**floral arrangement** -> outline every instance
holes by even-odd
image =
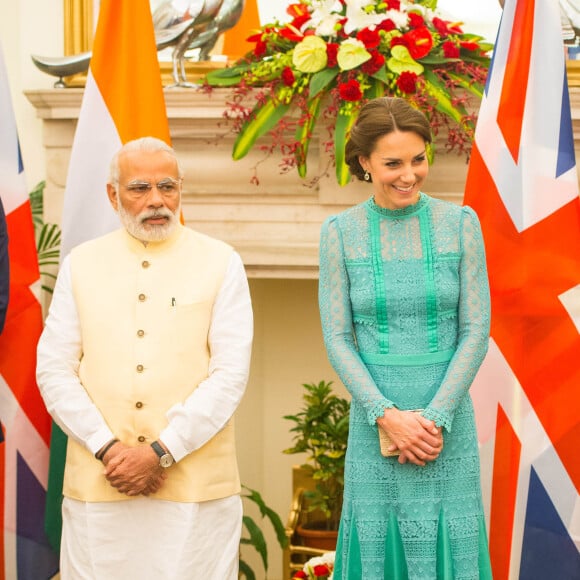
[[[323,580],[332,580],[332,574],[334,566],[335,552],[327,552],[321,556],[312,558],[304,565],[303,569],[294,573],[292,579]]]
[[[469,100],[471,96],[481,97],[489,63],[488,53],[493,46],[478,36],[463,32],[460,23],[450,22],[436,16],[437,0],[301,0],[288,6],[289,22],[265,25],[247,40],[255,43],[255,49],[228,68],[214,70],[205,77],[206,86],[229,86],[235,89],[225,115],[234,121],[237,134],[233,152],[234,160],[244,157],[260,137],[270,132],[272,144],[260,146],[269,154],[279,147],[283,155],[283,171],[296,166],[301,177],[305,177],[308,148],[316,123],[323,118],[329,137],[323,143],[334,156],[337,180],[342,186],[351,180],[344,158],[344,146],[357,112],[366,100],[385,95],[404,97],[427,115],[436,134],[443,125],[448,129],[447,148],[469,153],[476,117],[470,111]],[[246,106],[250,92],[254,99],[253,106]]]

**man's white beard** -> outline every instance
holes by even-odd
[[[178,222],[177,217],[180,211],[180,205],[174,214],[168,208],[161,208],[157,210],[147,210],[136,216],[131,215],[123,206],[119,200],[118,207],[119,216],[122,224],[130,235],[143,242],[157,242],[167,240],[173,232]],[[168,221],[164,225],[149,224],[145,224],[144,221],[153,217],[167,217]]]

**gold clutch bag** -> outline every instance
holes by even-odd
[[[382,427],[378,426],[378,430],[380,447],[381,454],[385,457],[391,457],[400,455],[400,452],[397,448],[393,451],[389,451],[389,449],[393,444],[392,440],[386,431]],[[415,409],[411,412],[420,413],[424,410],[422,409]]]

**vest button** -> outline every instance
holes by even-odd
[[[144,330],[141,329],[137,331],[137,336],[139,337],[143,337],[145,334]]]
[[[138,296],[139,301],[143,302],[144,301],[146,300],[146,295],[142,293]]]
[[[140,435],[138,438],[138,441],[142,443],[145,442],[146,439],[145,436]]]
[[[143,407],[143,403],[139,401],[135,403],[135,405],[137,409],[141,409]]]
[[[142,267],[146,269],[147,268],[150,266],[150,262],[146,260],[145,259],[142,263]]]
[[[141,373],[142,371],[143,373],[144,367],[144,366],[140,364],[136,367],[137,372]]]

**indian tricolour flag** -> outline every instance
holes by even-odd
[[[110,160],[122,145],[131,140],[146,136],[158,137],[170,145],[170,136],[149,0],[101,0],[98,22],[94,40],[92,57],[72,149],[64,198],[61,259],[79,243],[102,235],[119,227],[120,223],[108,200],[106,189]],[[47,527],[53,544],[58,546],[60,539],[60,506],[66,438],[57,426],[53,425],[50,465],[49,500],[47,507]]]
[[[489,76],[480,110],[464,201],[475,209],[480,218],[486,247],[492,300],[491,348],[473,388],[484,465],[483,478],[490,514],[490,548],[494,579],[569,580],[580,577],[580,418],[580,205],[571,116],[559,7],[557,0],[506,0]]]
[[[107,198],[106,187],[110,160],[123,144],[133,139],[146,136],[157,137],[171,144],[149,0],[101,0],[92,56],[71,155],[65,192],[62,222],[62,258],[77,244],[101,235],[119,227],[119,221]]]

